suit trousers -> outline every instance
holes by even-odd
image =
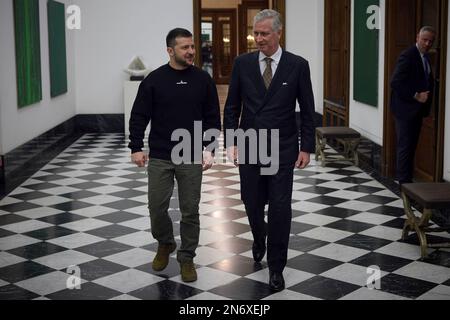
[[[202,165],[190,164],[175,165],[170,161],[155,159],[150,159],[148,166],[148,196],[152,235],[157,240],[159,244],[170,244],[175,243],[173,231],[173,224],[168,212],[169,207],[174,188],[174,177],[177,181],[178,187],[179,206],[182,216],[180,224],[180,228],[181,246],[177,253],[177,260],[180,262],[192,261],[195,256],[195,251],[198,245],[200,228],[199,215],[199,204],[201,192],[202,172]]]
[[[415,154],[419,139],[422,126],[423,119],[420,115],[410,119],[401,119],[395,117],[397,141],[397,155],[396,172],[397,178],[400,184],[406,183],[410,183],[413,181],[414,169],[414,162]]]
[[[267,235],[267,260],[270,271],[282,273],[287,263],[287,255],[291,225],[292,215],[292,206],[291,208],[293,185],[294,165],[290,166],[280,166],[278,173],[276,175],[266,176],[261,175],[261,167],[254,165],[239,165],[241,184],[241,196],[244,203],[254,239],[259,244],[263,244]],[[268,204],[268,224],[265,223],[265,205]]]

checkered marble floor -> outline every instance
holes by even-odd
[[[10,194],[0,201],[0,299],[94,299],[249,300],[384,299],[450,299],[450,251],[429,249],[429,258],[421,262],[417,237],[412,235],[405,241],[399,241],[405,216],[400,199],[368,175],[349,163],[337,162],[324,168],[314,162],[305,170],[295,172],[293,199],[293,216],[287,266],[285,270],[286,291],[274,294],[269,291],[267,263],[255,264],[251,256],[252,237],[239,192],[239,178],[237,169],[220,159],[216,166],[205,174],[202,187],[200,243],[195,261],[199,280],[188,285],[181,281],[175,255],[171,257],[168,268],[162,272],[154,272],[150,266],[158,246],[151,234],[146,202],[147,180],[145,169],[135,167],[131,162],[124,136],[113,134],[84,136]],[[379,267],[381,277],[379,290],[367,289],[368,267]],[[176,189],[171,200],[170,210],[178,242],[180,215]],[[429,238],[438,241],[449,238],[449,234],[443,233]],[[78,273],[82,283],[76,283]]]

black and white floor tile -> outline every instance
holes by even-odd
[[[188,285],[181,281],[178,264],[173,254],[166,270],[155,273],[150,266],[158,246],[150,232],[147,204],[147,177],[145,169],[135,167],[131,162],[124,137],[116,134],[99,135],[91,134],[84,136],[10,194],[0,201],[0,299],[45,299],[182,300],[357,300],[450,299],[450,249],[430,249],[428,258],[421,262],[417,238],[413,233],[405,242],[400,240],[404,217],[402,203],[398,197],[366,173],[346,162],[338,162],[324,167],[314,162],[306,170],[296,171],[292,205],[294,210],[287,266],[285,270],[286,290],[273,295],[267,284],[269,274],[265,260],[260,264],[255,264],[251,255],[252,237],[239,192],[239,178],[237,169],[220,159],[215,167],[205,174],[202,187],[200,243],[195,261],[199,280]],[[171,201],[170,211],[178,242],[180,215],[176,189]],[[378,267],[381,277],[379,289],[372,290],[367,287],[368,269]],[[450,239],[448,232],[432,236],[431,240]],[[79,284],[74,277],[79,274],[81,279]],[[71,285],[80,286],[71,290]]]

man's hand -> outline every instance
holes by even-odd
[[[416,94],[415,97],[416,100],[421,103],[426,103],[428,101],[430,93],[430,91],[425,91],[427,92],[421,92]]]
[[[136,164],[139,167],[145,167],[146,164],[149,159],[148,155],[147,155],[143,152],[136,152],[131,155],[132,162]]]
[[[209,151],[204,151],[203,154],[203,171],[206,171],[213,167],[214,162],[214,158],[213,154]]]
[[[303,169],[307,167],[307,166],[310,162],[310,154],[305,152],[300,152],[297,161],[295,165],[297,169]]]
[[[236,167],[238,167],[239,166],[238,161],[238,150],[236,146],[232,146],[227,148],[227,156],[228,160],[232,162],[235,166]]]

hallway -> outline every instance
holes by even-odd
[[[228,85],[217,85],[217,90],[219,98],[220,107],[221,119],[222,122],[220,123],[223,123],[223,116],[224,108],[226,101],[228,93]]]
[[[421,262],[417,239],[413,234],[405,243],[399,240],[405,217],[400,199],[367,174],[347,163],[336,163],[324,168],[314,162],[305,171],[296,171],[294,180],[293,215],[288,263],[285,271],[286,291],[274,294],[269,291],[267,263],[254,264],[251,252],[252,238],[244,209],[240,200],[237,170],[220,159],[215,167],[205,174],[202,187],[200,243],[195,261],[199,278],[197,282],[186,284],[180,280],[178,263],[172,255],[167,269],[158,273],[150,269],[157,247],[151,235],[147,206],[147,178],[145,170],[137,168],[131,163],[124,136],[115,134],[97,135],[88,133],[0,202],[0,299],[131,299],[253,300],[382,299],[386,300],[409,299],[450,299],[450,250],[429,250],[430,257]],[[365,286],[368,278],[367,267],[378,266],[381,270],[381,290],[370,290]],[[177,192],[174,192],[169,212],[175,224],[175,232],[178,237],[180,216]],[[68,290],[67,285],[71,273],[70,266],[81,272],[80,290]],[[444,233],[431,239],[450,238],[449,234]]]

